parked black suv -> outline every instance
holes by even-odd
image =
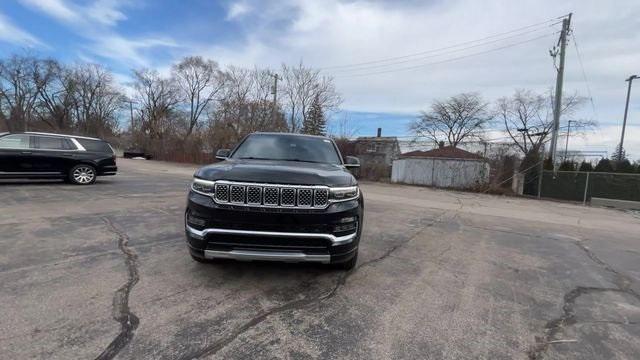
[[[102,139],[68,135],[28,132],[23,133],[6,133],[0,134],[0,179],[12,179],[23,178],[30,179],[59,178],[78,185],[86,185],[94,183],[97,176],[110,175],[115,175],[117,171],[116,157],[110,145]]]
[[[254,133],[244,138],[233,151],[219,150],[216,157],[224,161],[196,170],[189,194],[185,220],[187,242],[192,256],[196,261],[205,262],[218,258],[242,260],[263,260],[329,263],[341,268],[352,269],[356,264],[363,217],[363,197],[354,178],[347,168],[360,166],[357,158],[347,157],[345,163],[335,143],[326,137],[278,133]]]

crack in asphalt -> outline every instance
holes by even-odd
[[[631,287],[633,283],[633,279],[626,275],[618,271],[608,264],[602,260],[592,251],[580,241],[574,241],[574,244],[579,248],[584,251],[589,258],[594,262],[599,265],[607,271],[611,273],[615,276],[615,284],[619,289],[623,290],[636,298],[640,298],[640,294],[634,291]]]
[[[583,295],[593,293],[612,292],[623,293],[640,300],[640,295],[632,289],[633,279],[615,269],[601,259],[592,251],[580,241],[572,241],[576,246],[585,252],[588,258],[610,273],[614,274],[615,278],[613,283],[617,286],[614,288],[592,287],[578,286],[566,293],[563,298],[563,314],[558,318],[551,320],[546,324],[545,329],[546,335],[542,337],[535,337],[536,343],[527,353],[529,359],[534,360],[540,359],[554,341],[555,336],[559,333],[566,327],[578,324],[575,313],[575,303],[577,298]],[[579,322],[584,324],[593,323],[606,323],[626,325],[635,325],[635,322],[603,321],[587,321],[585,322]]]
[[[96,359],[102,360],[109,359],[113,359],[132,339],[135,331],[139,324],[139,318],[129,310],[129,300],[130,292],[139,280],[139,275],[137,265],[137,255],[133,249],[129,246],[129,237],[124,231],[114,225],[114,223],[107,217],[102,218],[110,232],[114,233],[118,238],[118,247],[124,256],[128,274],[127,282],[117,289],[113,297],[113,318],[122,325],[120,332]]]
[[[566,327],[578,324],[575,313],[575,303],[578,297],[586,294],[607,292],[630,293],[626,290],[615,288],[587,287],[579,286],[564,294],[563,310],[563,314],[558,318],[548,321],[545,327],[546,336],[540,337],[536,337],[536,344],[527,353],[529,359],[534,360],[540,359],[547,350],[549,345],[553,343],[555,336],[559,333]],[[592,321],[584,323],[596,323]],[[612,321],[606,321],[609,323],[615,323]]]
[[[337,278],[334,286],[327,292],[318,296],[290,301],[262,312],[252,318],[247,322],[238,327],[226,336],[206,347],[183,356],[178,359],[183,360],[192,360],[207,356],[214,355],[236,339],[241,335],[264,321],[270,316],[291,310],[299,309],[331,298],[335,296],[340,288],[346,283],[347,278],[361,268],[380,262],[389,257],[396,251],[410,242],[426,229],[431,227],[440,222],[446,213],[445,212],[412,236],[386,250],[382,255],[364,262],[363,262],[353,269],[346,272],[342,272]]]

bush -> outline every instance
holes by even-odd
[[[582,161],[581,165],[580,163],[579,171],[585,172],[589,172],[593,171],[593,167],[591,163],[590,162]]]
[[[633,165],[631,164],[629,160],[625,159],[621,161],[616,163],[616,167],[615,171],[621,173],[633,173],[635,169]]]
[[[576,171],[576,165],[573,161],[567,160],[565,160],[560,164],[559,169],[561,171]]]
[[[597,172],[613,172],[614,170],[612,164],[610,160],[606,158],[602,158],[598,163],[595,168],[596,173]]]

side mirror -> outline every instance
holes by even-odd
[[[218,149],[216,153],[216,159],[221,160],[225,160],[229,157],[230,153],[230,150],[228,149]]]
[[[359,168],[360,166],[360,162],[358,158],[353,156],[346,156],[344,166],[348,168]]]

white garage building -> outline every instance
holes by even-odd
[[[450,146],[444,146],[430,151],[415,151],[403,154],[393,162],[391,180],[395,183],[400,183],[459,189],[471,188],[486,184],[489,179],[490,166],[486,159],[479,155]]]

